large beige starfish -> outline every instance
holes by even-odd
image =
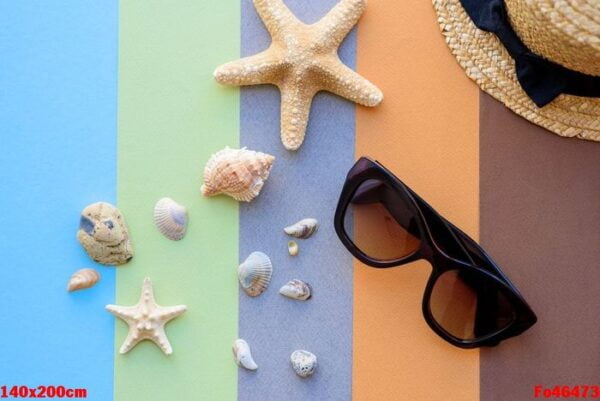
[[[166,323],[185,312],[187,308],[185,305],[180,305],[167,307],[159,306],[155,301],[152,284],[149,278],[145,278],[143,284],[140,299],[136,305],[131,306],[107,305],[106,308],[109,312],[125,321],[129,327],[129,331],[128,335],[120,349],[121,354],[127,353],[139,342],[146,339],[150,340],[157,344],[165,354],[170,355],[173,351],[165,332],[164,327]]]
[[[312,99],[317,92],[324,90],[332,92],[364,106],[375,106],[383,100],[383,94],[377,87],[342,63],[338,57],[337,50],[341,42],[359,19],[365,8],[366,0],[342,0],[321,20],[311,25],[307,25],[298,20],[285,5],[282,0],[254,0],[255,7],[272,38],[272,43],[268,49],[258,54],[222,65],[215,70],[214,76],[219,83],[233,85],[275,84],[281,92],[281,138],[285,147],[291,151],[299,148],[304,139]]]

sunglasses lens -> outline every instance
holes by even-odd
[[[515,309],[500,286],[493,280],[480,272],[466,270],[452,270],[442,273],[434,284],[429,302],[429,306],[432,316],[439,326],[449,334],[461,340],[476,340],[496,333],[510,325],[515,320]]]
[[[401,259],[413,253],[419,249],[421,243],[416,219],[414,214],[404,198],[384,182],[374,179],[370,179],[363,182],[354,193],[344,216],[344,230],[356,247],[371,258],[385,261]]]

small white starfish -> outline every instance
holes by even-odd
[[[375,106],[383,100],[383,94],[376,86],[342,63],[337,53],[338,48],[344,38],[357,22],[365,8],[366,0],[341,0],[329,13],[316,23],[307,25],[298,20],[281,0],[254,0],[254,5],[272,38],[271,46],[261,53],[222,65],[215,70],[214,77],[220,83],[230,85],[243,85],[272,84],[278,86],[281,93],[281,138],[284,145],[288,150],[297,150],[303,142],[312,100],[315,94],[323,89],[365,106]]]
[[[187,308],[185,305],[181,305],[166,307],[158,305],[155,301],[152,284],[149,278],[145,278],[143,284],[140,299],[136,305],[131,306],[107,305],[106,308],[109,312],[125,321],[129,326],[129,331],[128,335],[120,349],[121,354],[127,353],[139,342],[146,339],[151,340],[161,348],[165,354],[170,355],[172,352],[172,348],[166,335],[164,327],[166,323],[185,312]]]

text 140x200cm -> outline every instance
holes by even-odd
[[[42,385],[35,387],[31,387],[23,385],[18,385],[8,386],[4,385],[0,387],[0,398],[87,398],[87,389],[83,388],[68,388],[61,385],[57,386],[51,385],[46,386]]]

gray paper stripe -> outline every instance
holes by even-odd
[[[332,400],[351,400],[352,344],[352,259],[339,242],[333,228],[334,209],[347,172],[354,160],[355,114],[353,104],[329,94],[318,94],[313,104],[305,142],[296,154],[285,150],[279,138],[280,97],[275,87],[244,87],[241,96],[241,145],[275,155],[276,159],[271,175],[260,196],[251,203],[240,206],[240,256],[242,260],[253,251],[259,250],[269,254],[275,266],[270,288],[258,298],[251,298],[240,290],[240,336],[249,342],[259,369],[253,373],[240,369],[238,384],[239,401],[274,400],[298,401],[315,400],[325,401]],[[267,48],[270,39],[250,0],[242,0],[242,56],[250,55]],[[318,231],[311,239],[299,240],[300,252],[296,257],[289,256],[287,250],[288,236],[283,233],[283,227],[305,217],[315,217],[322,223]],[[286,3],[299,18],[308,23],[315,22],[336,4],[337,0],[287,0]],[[288,359],[295,349],[305,349],[317,354],[319,362],[317,374],[305,381],[295,375]],[[313,287],[313,298],[305,302],[290,300],[278,294],[278,288],[293,277],[305,280]],[[356,53],[356,35],[354,30],[341,47],[340,54],[345,63],[354,68]]]

